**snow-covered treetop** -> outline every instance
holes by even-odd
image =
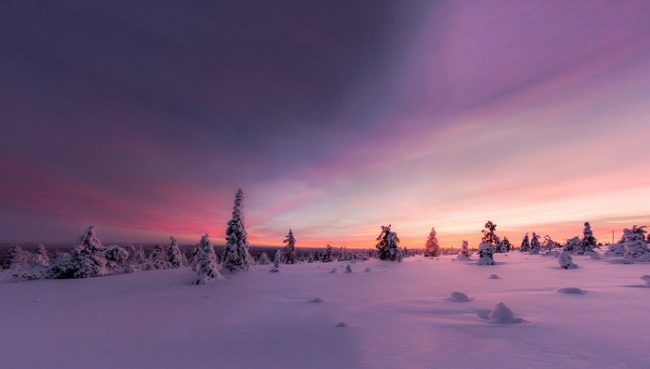
[[[95,234],[95,230],[94,226],[89,226],[82,234],[74,246],[74,253],[93,253],[100,250],[105,249]]]
[[[483,236],[482,241],[487,242],[491,244],[495,244],[499,243],[500,239],[499,238],[496,234],[496,229],[497,225],[491,221],[487,221],[485,225],[483,231],[482,229]]]
[[[293,234],[291,229],[290,229],[288,234],[287,234],[285,239],[282,243],[286,243],[288,247],[292,248],[295,246],[296,240]]]
[[[646,226],[639,226],[635,225],[630,229],[624,229],[623,234],[623,238],[624,238],[626,242],[634,242],[641,241],[645,242],[645,237],[646,229],[645,231]]]

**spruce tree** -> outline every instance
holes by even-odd
[[[520,248],[520,252],[529,252],[530,250],[530,245],[529,236],[527,232],[522,240],[522,242]]]
[[[207,233],[201,239],[197,250],[196,261],[197,277],[194,282],[195,285],[204,284],[214,279],[225,279],[218,270],[216,255],[212,244]]]
[[[101,276],[106,275],[108,271],[106,266],[107,262],[104,254],[105,248],[96,236],[94,227],[90,225],[82,234],[78,240],[74,245],[71,253],[60,253],[44,274],[45,278],[84,278]]]
[[[273,266],[270,272],[275,273],[276,273],[280,271],[279,267],[281,258],[282,258],[282,254],[280,250],[278,249],[277,249],[274,255]]]
[[[482,241],[479,246],[479,259],[477,263],[480,265],[494,265],[493,255],[495,251],[500,252],[498,248],[500,243],[500,239],[496,234],[496,229],[497,225],[491,221],[487,221],[482,232],[483,234]]]
[[[470,253],[468,245],[468,241],[464,240],[462,241],[461,252],[458,254],[457,259],[458,260],[463,260],[461,261],[469,260],[470,258]]]
[[[539,239],[541,237],[534,232],[532,234],[530,245],[530,249],[529,254],[533,255],[534,254],[539,254],[541,250],[541,245]]]
[[[332,262],[334,257],[333,254],[333,248],[332,246],[328,244],[322,257],[321,261],[326,263],[328,262]]]
[[[625,243],[624,241],[625,250],[624,257],[625,263],[644,262],[650,261],[650,247],[645,241],[645,232],[646,234],[645,226],[635,226],[630,229],[624,229],[624,235]]]
[[[440,247],[436,236],[436,232],[434,227],[432,227],[426,242],[425,247],[424,256],[427,257],[436,257],[440,255]]]
[[[286,236],[285,240],[282,242],[286,244],[284,251],[285,256],[284,260],[286,264],[295,264],[297,261],[296,252],[295,248],[296,240],[293,234],[291,228]]]
[[[253,263],[252,258],[249,252],[249,245],[245,228],[242,211],[244,195],[242,190],[238,189],[235,198],[231,219],[228,223],[226,231],[226,240],[227,242],[223,258],[223,264],[224,268],[231,272],[238,271],[247,271]]]
[[[382,226],[382,231],[378,237],[377,236],[377,241],[379,241],[376,246],[378,253],[379,259],[383,260],[394,261],[402,262],[402,251],[399,247],[399,239],[396,233],[391,230],[391,225],[387,226]]]
[[[562,250],[570,253],[574,253],[578,251],[582,242],[580,238],[577,236],[567,240],[565,245]]]
[[[580,255],[591,252],[594,252],[594,250],[597,246],[597,239],[593,236],[593,232],[591,226],[589,222],[585,222],[583,232],[583,238],[579,249],[577,253]]]
[[[168,262],[171,268],[178,268],[182,266],[183,262],[183,257],[177,241],[174,237],[170,237],[170,244],[167,251]]]

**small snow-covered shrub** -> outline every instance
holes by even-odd
[[[282,254],[280,250],[276,250],[274,257],[273,266],[270,272],[275,273],[276,273],[280,271],[279,267],[280,265],[280,261],[282,257]]]
[[[568,251],[563,251],[560,255],[558,259],[559,265],[560,263],[561,268],[566,269],[574,269],[578,268],[578,265],[574,264],[572,260],[572,258]]]
[[[466,261],[470,259],[470,252],[468,246],[468,242],[464,240],[463,239],[462,244],[461,252],[457,255],[456,260],[462,261]]]
[[[495,274],[491,274],[488,278],[489,279],[495,280],[496,279],[500,279],[500,277],[499,276]]]
[[[450,300],[454,302],[469,302],[470,300],[468,296],[461,292],[455,291],[451,293]]]
[[[562,288],[557,291],[560,293],[567,294],[580,295],[584,294],[587,292],[579,288],[573,287],[565,287],[567,288]]]
[[[271,261],[267,253],[265,252],[263,252],[258,259],[257,264],[262,265],[267,265],[271,263]]]
[[[502,302],[497,304],[493,310],[490,313],[488,317],[491,323],[502,324],[516,324],[524,322],[519,318],[515,318],[513,311]]]
[[[484,241],[480,243],[479,250],[479,259],[477,262],[478,265],[494,265],[495,263],[493,257],[493,248],[491,244],[487,242]]]
[[[345,268],[346,272],[348,273],[352,273],[352,268],[350,264],[347,264]]]

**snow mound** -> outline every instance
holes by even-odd
[[[334,268],[329,272],[332,273],[336,273],[337,272],[336,268]]]
[[[557,291],[560,293],[577,295],[581,295],[586,293],[586,291],[579,288],[571,287],[565,287],[567,288],[562,288]]]
[[[516,324],[524,322],[519,318],[515,318],[513,311],[509,308],[502,302],[496,305],[494,309],[490,312],[487,318],[491,323],[508,325],[506,324]]]
[[[500,279],[500,277],[499,276],[495,274],[491,274],[488,278],[489,279]]]
[[[311,303],[321,303],[324,301],[321,298],[317,297],[315,298],[314,298],[308,301]]]
[[[650,285],[650,275],[644,275],[640,278],[646,282],[646,284]]]
[[[339,323],[334,326],[337,327],[341,327],[339,328],[346,327],[347,327],[347,324],[344,322],[339,322]]]
[[[455,302],[469,302],[470,300],[468,296],[461,292],[455,291],[453,292],[452,292],[450,297],[449,300]]]
[[[364,272],[371,272],[371,270],[368,266],[367,268],[365,268]]]

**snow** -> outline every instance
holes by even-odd
[[[586,291],[579,288],[573,287],[566,287],[558,290],[558,292],[562,293],[567,294],[581,295],[586,293]]]
[[[282,273],[268,273],[269,266],[252,266],[249,273],[238,273],[216,283],[192,286],[196,274],[186,267],[84,279],[12,281],[8,272],[0,272],[0,367],[23,369],[54,367],[71,369],[138,368],[263,368],[276,369],[309,368],[431,368],[540,369],[553,368],[590,369],[646,369],[650,360],[647,309],[650,302],[650,287],[644,289],[649,263],[614,264],[584,256],[573,256],[582,267],[568,272],[559,268],[556,259],[513,252],[489,269],[502,277],[497,283],[488,280],[485,267],[453,261],[456,256],[442,256],[437,260],[421,257],[406,257],[402,263],[384,262],[374,259],[357,264],[359,269],[371,268],[373,273],[327,273],[331,267],[344,269],[346,262],[282,264]],[[466,303],[456,303],[448,297],[456,290],[473,297]],[[581,296],[557,292],[568,285],[590,292]],[[524,318],[524,324],[495,324],[491,322],[516,322]]]

